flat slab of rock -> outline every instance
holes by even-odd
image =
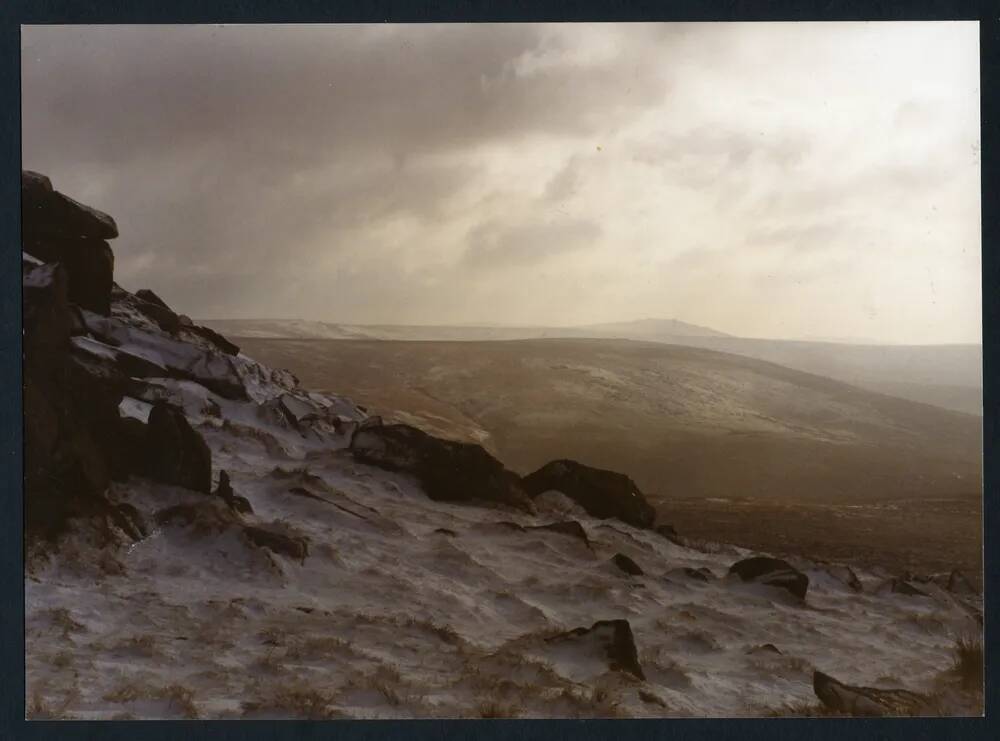
[[[572,460],[557,460],[549,463],[521,479],[521,485],[529,496],[535,497],[547,491],[559,491],[580,505],[592,516],[604,519],[615,518],[637,527],[647,528],[653,525],[655,511],[633,480],[624,474],[587,466]]]

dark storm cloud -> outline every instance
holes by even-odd
[[[246,292],[256,292],[287,269],[307,269],[312,259],[345,248],[352,228],[394,217],[439,218],[441,205],[477,177],[476,158],[451,156],[495,141],[524,140],[534,136],[587,136],[664,96],[664,81],[652,71],[630,77],[628,92],[620,85],[622,54],[637,62],[648,47],[615,53],[598,63],[545,64],[568,50],[537,26],[200,27],[32,27],[23,36],[23,133],[25,166],[47,172],[59,187],[115,215],[123,236],[116,245],[121,276],[150,279],[176,302],[198,313],[210,288],[189,274],[242,271]],[[316,241],[329,234],[317,256]]]

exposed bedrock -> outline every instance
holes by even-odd
[[[467,501],[484,500],[513,506],[524,509],[530,508],[530,503],[520,484],[519,477],[478,445],[441,439],[405,424],[371,424],[359,428],[352,437],[350,448],[356,460],[390,470],[413,474],[431,499],[446,501]]]
[[[592,516],[604,519],[617,518],[636,527],[647,528],[653,526],[655,511],[633,480],[624,474],[591,467],[572,460],[557,460],[549,463],[521,479],[521,485],[530,497],[535,497],[547,491],[559,491],[582,506]]]
[[[753,582],[784,589],[796,597],[804,600],[809,586],[808,576],[796,569],[785,560],[770,557],[758,556],[745,559],[733,564],[730,568],[729,573],[738,575],[743,582]]]

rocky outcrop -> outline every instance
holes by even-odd
[[[211,453],[203,438],[191,427],[182,411],[161,400],[154,403],[150,412],[146,440],[147,472],[151,479],[205,493],[211,493]]]
[[[572,460],[556,460],[521,479],[521,485],[530,497],[534,497],[551,490],[559,491],[580,505],[591,515],[602,519],[617,518],[636,527],[648,528],[654,523],[655,511],[633,480],[623,474],[590,467]]]
[[[835,712],[853,716],[909,716],[918,715],[926,710],[928,702],[925,696],[903,689],[886,689],[847,685],[819,671],[814,671],[813,686],[815,694],[826,707]]]
[[[378,425],[371,424],[357,429],[352,437],[350,449],[356,460],[390,470],[410,473],[416,477],[424,490],[431,499],[443,501],[466,501],[484,500],[524,508],[531,506],[521,486],[518,477],[478,445],[441,439],[405,424]]]
[[[68,275],[68,300],[82,307],[108,316],[110,309],[114,262],[113,252],[105,240],[118,236],[117,226],[111,217],[81,204],[54,190],[48,177],[25,170],[22,174],[22,246],[24,251],[46,263],[60,263]]]
[[[119,396],[106,379],[90,375],[86,366],[78,363],[71,353],[72,308],[68,296],[68,273],[60,264],[39,265],[28,261],[23,272],[24,427],[25,495],[26,525],[29,536],[53,537],[59,534],[70,518],[109,513],[111,506],[103,497],[112,477],[112,463]]]
[[[21,181],[22,195],[22,230],[26,233],[41,235],[55,234],[62,236],[97,239],[113,239],[119,235],[115,221],[108,215],[78,202],[53,189],[50,178],[34,171],[22,171]]]
[[[774,587],[785,589],[797,598],[804,600],[809,584],[808,576],[794,568],[786,561],[776,558],[759,556],[745,559],[733,564],[728,573],[737,575],[743,582],[754,582]]]
[[[638,659],[638,653],[631,627],[628,621],[623,619],[599,620],[588,628],[580,627],[547,639],[548,643],[573,644],[579,645],[583,651],[587,644],[592,644],[603,653],[608,662],[609,669],[628,673],[641,680],[645,680],[645,676]]]

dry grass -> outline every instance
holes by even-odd
[[[337,653],[354,653],[349,643],[335,636],[318,636],[303,641],[288,648],[284,659],[291,661],[301,661],[328,658]]]
[[[270,674],[278,674],[286,671],[286,667],[274,650],[269,650],[252,662],[251,667],[255,672]]]
[[[57,719],[66,720],[74,718],[67,711],[68,707],[80,698],[79,690],[75,687],[56,705],[49,704],[38,688],[33,690],[26,707],[26,718],[33,720]]]
[[[242,710],[244,717],[258,713],[315,720],[342,718],[346,716],[334,707],[333,698],[320,692],[317,689],[301,686],[283,686],[274,688],[270,695],[242,703]]]
[[[138,636],[130,636],[115,646],[115,650],[132,653],[148,658],[153,658],[162,655],[156,644],[156,639],[151,635],[147,634]]]
[[[983,691],[983,672],[984,664],[982,639],[978,637],[961,637],[955,642],[952,673],[960,679],[963,689]]]
[[[491,699],[478,704],[476,711],[476,715],[480,718],[487,719],[516,718],[520,717],[521,707],[511,704],[504,704]]]
[[[61,631],[61,637],[65,639],[70,637],[70,634],[74,633],[83,632],[85,629],[83,625],[74,620],[66,608],[55,608],[49,611],[49,616],[53,626]]]
[[[182,717],[189,719],[197,719],[199,716],[197,708],[193,700],[193,691],[189,688],[174,684],[159,688],[141,687],[134,683],[121,684],[117,689],[107,693],[103,697],[104,701],[119,704],[125,704],[139,700],[159,700],[166,701],[168,705],[178,711]]]
[[[851,717],[847,714],[833,710],[821,703],[799,702],[777,708],[766,709],[761,713],[751,708],[752,714],[770,718],[789,717]]]

